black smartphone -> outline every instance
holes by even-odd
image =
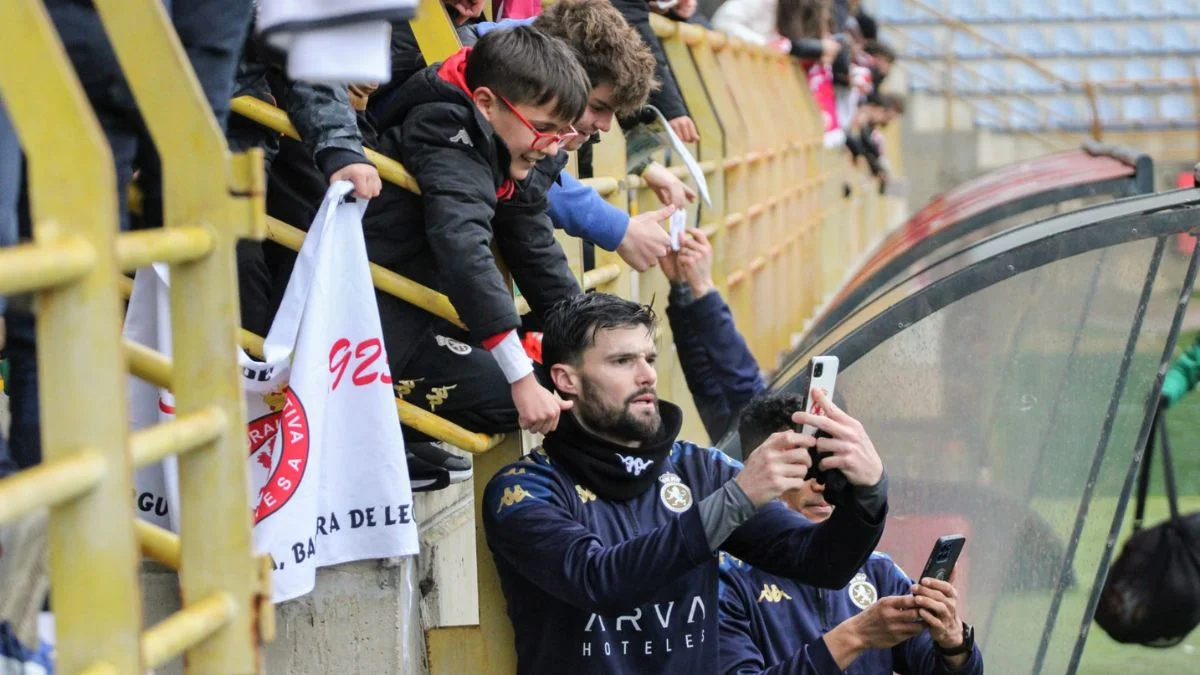
[[[926,577],[948,581],[959,556],[965,544],[965,536],[960,534],[940,536],[933,548],[922,573],[917,582]]]

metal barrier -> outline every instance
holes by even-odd
[[[58,669],[63,672],[143,672],[186,652],[188,672],[261,672],[260,643],[274,633],[267,559],[252,556],[244,458],[244,411],[233,343],[258,353],[263,339],[238,328],[233,248],[237,238],[267,238],[298,250],[304,233],[265,216],[260,152],[231,157],[161,4],[152,0],[99,0],[95,3],[163,162],[164,228],[118,235],[112,163],[105,141],[40,1],[14,0],[0,9],[0,31],[12,56],[0,62],[0,85],[28,157],[36,243],[0,250],[0,293],[39,290],[38,333],[43,401],[44,464],[0,482],[0,523],[44,505],[51,506],[51,573],[58,632]],[[703,139],[694,150],[706,175],[713,204],[699,210],[695,223],[714,239],[716,283],[729,300],[752,349],[768,369],[850,264],[885,227],[881,202],[868,177],[851,169],[844,154],[823,149],[820,118],[797,66],[786,57],[708,31],[655,18],[653,24]],[[511,629],[481,527],[477,527],[480,625],[430,630],[427,635],[431,672],[515,671]],[[119,338],[120,300],[130,284],[120,273],[157,261],[171,263],[174,359]],[[476,499],[495,470],[523,454],[521,434],[486,437],[398,399],[400,421],[476,454]],[[182,538],[131,517],[132,470],[179,454]],[[650,206],[653,194],[638,177],[626,175],[623,136],[615,129],[595,148],[593,188],[613,204],[633,211]],[[142,634],[137,550],[180,572],[184,609]],[[124,366],[133,374],[174,392],[179,417],[172,422],[129,434],[124,396],[96,397],[95,391],[123,392]],[[592,270],[575,264],[583,286],[650,301],[668,294],[661,274],[637,276],[612,253],[597,250]],[[411,24],[428,62],[443,60],[459,43],[439,0],[422,0],[420,17]],[[378,288],[461,326],[446,296],[374,265],[372,277]],[[233,111],[296,138],[285,113],[260,101],[236,99]],[[398,162],[368,150],[384,180],[417,192],[416,182]],[[659,387],[677,401],[691,401],[677,363],[664,358]],[[87,558],[92,574],[80,575],[74,562]],[[87,369],[90,387],[77,387],[77,373]],[[53,423],[67,409],[71,423]],[[689,434],[700,436],[693,414]],[[685,175],[676,157],[671,170]]]
[[[162,159],[164,183],[164,229],[119,235],[112,156],[43,6],[34,0],[13,0],[0,9],[0,31],[11,55],[0,64],[0,84],[27,157],[35,243],[0,252],[0,292],[38,290],[39,369],[43,404],[43,465],[0,481],[0,520],[10,519],[39,506],[50,506],[50,571],[56,620],[58,671],[140,673],[185,652],[190,672],[256,672],[262,668],[258,644],[272,632],[268,568],[252,557],[244,459],[244,412],[238,370],[230,345],[237,328],[233,246],[238,237],[262,236],[263,184],[260,152],[232,158],[161,4],[152,0],[95,2]],[[174,537],[134,523],[129,500],[134,465],[178,454],[183,536],[171,558],[179,569],[184,608],[143,634],[138,576],[138,539],[157,549]],[[120,342],[119,272],[153,261],[171,263],[175,360]],[[177,420],[130,434],[124,396],[94,393],[124,391],[126,362],[136,374],[152,374],[176,394]],[[88,387],[78,387],[77,373],[89,372]]]

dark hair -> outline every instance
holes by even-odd
[[[791,418],[792,414],[804,408],[805,398],[799,394],[784,392],[773,392],[760,395],[751,400],[742,411],[739,421],[739,434],[743,457],[746,458],[772,434],[792,428],[793,424]]]
[[[608,0],[557,0],[543,11],[534,22],[535,28],[549,35],[562,40],[572,49],[587,75],[593,88],[606,83],[612,86],[612,102],[618,114],[629,114],[645,104],[652,90],[659,85],[655,78],[655,59],[650,49],[637,32]]]
[[[776,30],[780,35],[794,41],[803,38],[819,39],[832,32],[833,26],[831,3],[827,0],[780,0],[777,7]]]
[[[605,293],[594,292],[576,295],[559,301],[550,309],[545,318],[542,343],[543,363],[548,367],[560,363],[578,365],[584,351],[595,343],[595,335],[599,330],[643,326],[653,333],[657,323],[657,316],[651,307]]]
[[[894,63],[897,59],[897,55],[894,49],[885,42],[877,40],[868,40],[864,47],[864,51],[877,59],[882,59]]]
[[[591,89],[586,74],[570,49],[565,43],[527,26],[519,26],[504,30],[493,30],[482,36],[474,46],[467,60],[465,75],[467,85],[472,91],[485,86],[514,105],[524,104],[540,106],[554,103],[554,116],[570,124],[583,115]]]

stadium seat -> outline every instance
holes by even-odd
[[[940,55],[940,50],[935,39],[933,30],[927,29],[919,29],[916,28],[905,31],[906,37],[904,51],[906,55],[914,57],[934,57]]]
[[[954,54],[956,58],[965,59],[977,58],[985,54],[985,46],[976,39],[975,36],[964,32],[955,32],[952,40]]]
[[[1076,61],[1059,60],[1051,63],[1049,69],[1064,80],[1074,83],[1080,83],[1084,80],[1080,63]]]
[[[1157,114],[1156,107],[1150,99],[1142,96],[1129,96],[1122,99],[1122,116],[1125,123],[1131,126],[1143,128],[1153,126],[1157,121]]]
[[[985,128],[996,129],[1001,127],[1002,117],[997,105],[994,101],[989,99],[977,101],[973,103],[974,117],[975,125]]]
[[[1096,17],[1109,19],[1120,18],[1126,14],[1120,0],[1093,0],[1092,5],[1092,15]]]
[[[1015,0],[986,0],[984,3],[984,16],[988,21],[997,22],[1008,22],[1019,18],[1019,10],[1017,9]]]
[[[1022,64],[1017,64],[1016,73],[1012,81],[1016,91],[1027,94],[1042,93],[1052,93],[1058,90],[1057,85],[1040,72]]]
[[[1083,108],[1078,100],[1066,97],[1056,97],[1050,101],[1050,126],[1061,129],[1074,130],[1087,127],[1087,122],[1090,116]]]
[[[1160,49],[1164,52],[1170,54],[1188,53],[1196,51],[1196,46],[1189,32],[1187,25],[1178,23],[1168,23],[1163,26],[1161,44]]]
[[[1020,4],[1019,15],[1022,21],[1044,21],[1052,19],[1057,15],[1049,3],[1044,0],[1021,0]]]
[[[1178,18],[1193,17],[1200,14],[1200,9],[1195,5],[1194,0],[1163,0],[1162,5],[1162,16],[1169,18]]]
[[[1043,128],[1044,111],[1039,108],[1036,104],[1028,100],[1021,99],[1011,101],[1009,108],[1009,116],[1008,123],[1010,128],[1018,130],[1030,130]]]
[[[1033,57],[1043,57],[1051,55],[1052,51],[1046,41],[1045,35],[1040,28],[1033,26],[1024,26],[1018,29],[1017,36],[1017,49]]]
[[[1093,82],[1103,82],[1123,79],[1123,74],[1121,70],[1119,62],[1099,60],[1089,62],[1088,67],[1088,79]]]
[[[1071,26],[1059,26],[1054,29],[1053,37],[1053,41],[1055,48],[1060,54],[1071,55],[1081,55],[1086,54],[1089,50],[1078,30]]]
[[[983,92],[988,88],[987,84],[982,82],[975,74],[962,67],[954,68],[952,78],[955,91],[962,94],[971,94]]]
[[[1153,33],[1151,29],[1144,25],[1135,25],[1130,26],[1127,31],[1127,45],[1132,52],[1142,54],[1150,54],[1159,53],[1163,50],[1163,46]]]
[[[909,90],[916,92],[926,92],[935,88],[936,81],[930,68],[923,63],[911,62],[903,62],[902,70],[906,73]]]
[[[977,0],[950,0],[949,9],[947,13],[953,17],[965,22],[969,22],[978,21],[985,18]]]
[[[1086,0],[1058,0],[1057,5],[1059,17],[1067,19],[1085,19],[1090,18],[1090,11],[1087,6]]]
[[[1011,33],[1006,27],[1000,26],[986,26],[979,32],[985,37],[1006,47],[1011,45]],[[989,44],[984,43],[983,48],[986,55],[1003,56],[1001,51]]]
[[[1090,52],[1095,55],[1114,55],[1124,53],[1128,51],[1115,28],[1109,25],[1093,25],[1090,30]]]
[[[1195,123],[1195,103],[1193,95],[1171,94],[1162,97],[1160,101],[1161,117],[1173,125],[1190,125]]]
[[[1166,79],[1180,79],[1187,78],[1192,76],[1192,64],[1184,59],[1163,59],[1162,64],[1162,77]]]

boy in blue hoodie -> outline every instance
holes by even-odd
[[[927,578],[916,584],[886,555],[873,552],[846,587],[836,590],[818,588],[767,572],[730,556],[722,556],[720,576],[720,674],[735,675],[766,673],[785,675],[887,675],[895,672],[905,675],[983,675],[983,660],[970,627],[957,615],[957,593],[949,582]],[[750,452],[774,431],[791,428],[793,411],[804,408],[804,398],[794,394],[768,394],[754,399],[743,412],[739,429],[743,447]],[[818,524],[844,509],[826,503],[824,485],[809,479],[800,488],[783,493],[781,499],[791,510]]]

